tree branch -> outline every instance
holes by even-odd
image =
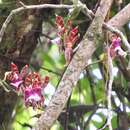
[[[125,25],[130,19],[130,3],[126,6],[118,13],[111,19],[107,22],[108,24],[119,29]]]
[[[22,6],[22,7],[12,10],[10,14],[8,16],[3,24],[1,29],[0,32],[0,43],[1,43],[3,36],[7,27],[11,20],[12,20],[13,16],[14,15],[20,12],[25,10],[36,9],[50,8],[63,9],[64,8],[69,9],[74,8],[74,5],[66,5],[62,4],[58,5],[54,4],[47,4],[33,5],[26,5],[22,2],[21,1],[19,2]],[[93,12],[87,8],[84,4],[80,4],[82,5],[77,5],[78,7],[81,6],[81,8],[85,9],[85,11],[88,16],[92,16],[93,14]]]
[[[3,24],[1,29],[0,32],[0,43],[1,43],[3,36],[8,25],[12,19],[14,15],[22,11],[32,9],[36,9],[51,8],[55,8],[60,9],[67,8],[68,9],[73,8],[73,5],[64,5],[60,4],[62,5],[48,4],[42,4],[40,5],[25,5],[22,7],[12,10],[10,14],[8,16]]]
[[[35,128],[32,130],[49,130],[50,128],[58,117],[65,105],[72,91],[72,89],[77,82],[80,74],[85,67],[86,65],[86,60],[88,61],[91,57],[96,48],[94,43],[98,43],[96,41],[100,39],[96,39],[100,37],[101,37],[102,31],[102,25],[104,21],[106,15],[112,3],[112,0],[101,0],[101,1],[100,5],[95,15],[95,17],[91,25],[85,35],[83,40],[81,41],[80,46],[74,56],[66,71],[63,76],[58,88],[51,100],[48,106],[45,110],[45,111],[41,116],[36,124]]]

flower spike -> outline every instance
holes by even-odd
[[[62,47],[62,49],[64,52],[66,63],[66,65],[68,65],[72,57],[73,51],[73,47],[75,43],[76,43],[79,38],[78,30],[78,26],[73,28],[72,26],[72,22],[69,18],[65,24],[64,21],[62,17],[60,16],[56,16],[56,22],[55,22],[57,26],[58,30],[58,37],[57,39],[56,37],[55,43],[57,43],[56,40],[58,39],[58,44],[59,48]],[[52,43],[54,41],[53,39]],[[60,44],[62,45],[59,45]]]
[[[40,75],[38,73],[34,72],[32,72],[28,74],[29,67],[30,66],[26,65],[22,68],[21,72],[19,72],[17,65],[16,65],[13,63],[11,63],[11,71],[5,73],[5,78],[4,78],[12,87],[13,85],[13,87],[18,94],[19,92],[19,91],[24,95],[24,99],[25,105],[26,107],[30,107],[30,106],[34,108],[34,109],[37,108],[41,107],[44,103],[44,96],[42,94],[43,89],[46,87],[49,82],[49,78],[47,75],[44,79],[44,81],[42,81]]]

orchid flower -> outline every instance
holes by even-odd
[[[41,92],[42,90],[42,88],[40,87],[35,87],[33,88],[26,88],[24,91],[24,96],[25,106],[27,107],[32,106],[34,108],[42,106],[44,102],[44,98]]]
[[[60,36],[60,37],[64,34],[66,30],[64,26],[64,21],[62,17],[60,16],[56,16],[56,18],[55,22],[57,26],[58,30],[58,36]]]
[[[59,45],[61,44],[61,38],[60,37],[56,37],[56,38],[51,40],[51,43]]]
[[[43,90],[45,86],[46,87],[49,81],[49,77],[47,75],[44,80],[45,81],[42,81],[39,74],[35,72],[34,72],[30,74],[26,77],[24,84],[25,85],[24,88],[25,86],[24,92],[24,96],[25,106],[32,106],[34,108],[42,106],[44,102],[44,98],[42,94],[42,88]]]
[[[57,15],[56,18],[55,22],[58,28],[63,28],[64,26],[64,21],[62,17]]]
[[[72,22],[69,18],[66,23],[65,25],[63,18],[60,16],[56,16],[56,22],[55,22],[58,29],[58,37],[53,40],[52,41],[53,44],[54,42],[58,44],[59,48],[62,47],[62,50],[64,50],[65,59],[66,61],[66,65],[68,65],[72,57],[73,51],[73,45],[75,44],[79,37],[78,32],[78,27],[72,28]]]
[[[110,48],[110,54],[113,59],[116,55],[119,55],[123,57],[124,57],[128,54],[121,48],[121,40],[119,36],[118,38],[115,34],[112,38],[112,42]]]
[[[28,74],[29,67],[27,66],[29,65],[25,65],[22,69],[20,73],[16,64],[12,63],[11,64],[11,71],[5,73],[5,77],[4,79],[8,81],[10,84],[16,91],[17,92],[19,92],[19,90],[22,90],[21,93],[22,94],[24,95],[24,100],[26,108],[27,107],[32,106],[33,108],[37,108],[42,106],[44,102],[44,97],[42,93],[42,90],[48,85],[49,81],[49,77],[47,76],[43,79],[41,79],[40,75],[38,73],[34,72],[32,72]]]
[[[18,65],[16,65],[13,63],[11,63],[11,71],[5,73],[5,78],[3,78],[9,82],[12,87],[13,85],[13,88],[17,91],[19,91],[22,83],[23,83],[23,80],[27,74],[28,70],[28,65],[25,65],[22,69],[20,73],[17,66]]]

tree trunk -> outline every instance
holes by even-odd
[[[22,13],[16,15],[8,26],[5,33],[1,43],[0,44],[0,78],[3,79],[4,75],[4,73],[10,69],[10,64],[12,61],[16,63],[20,69],[23,65],[28,64],[33,51],[35,48],[38,42],[37,39],[42,29],[42,21],[44,20],[44,16],[46,12],[47,13],[51,10],[46,9],[42,10],[38,10],[34,9],[36,10],[32,10],[21,12]],[[0,91],[0,130],[11,130],[11,126],[13,119],[13,111],[17,102],[18,97],[17,96],[14,92],[5,92],[1,86]],[[40,4],[40,0],[39,1],[39,3],[38,2],[37,0],[31,0],[27,2],[25,1],[24,3],[29,5],[30,4]],[[42,3],[42,4],[47,3],[56,3],[56,1],[50,0],[43,0]],[[18,5],[16,1],[15,9]]]

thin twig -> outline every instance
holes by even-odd
[[[52,73],[58,75],[56,76],[61,76],[61,74],[52,70],[42,66],[39,67],[44,70]]]
[[[112,59],[110,55],[110,50],[108,47],[108,55],[107,53],[108,57],[108,69],[109,75],[108,88],[107,94],[108,108],[108,118],[107,122],[108,124],[109,130],[112,130],[112,126],[111,122],[112,114],[111,109],[112,111],[111,97],[112,90],[112,86],[114,78],[113,73],[113,66]]]
[[[19,4],[25,8],[26,8],[25,4],[21,1],[19,1]]]
[[[86,69],[86,71],[88,75],[87,77],[88,77],[89,82],[91,91],[91,95],[93,100],[94,105],[98,105],[97,104],[96,100],[97,102],[95,93],[94,88],[94,82],[91,74],[89,70],[90,69]]]
[[[89,9],[88,8],[85,4],[80,1],[82,0],[75,0],[77,1],[74,0],[72,1],[76,8],[81,8],[81,11],[88,17],[89,17],[90,20],[92,20],[94,16],[94,13]]]
[[[3,36],[8,25],[12,19],[14,15],[20,12],[25,10],[36,9],[51,8],[63,9],[64,8],[68,9],[73,8],[73,5],[67,5],[59,4],[61,5],[49,4],[43,4],[39,5],[25,5],[16,9],[12,10],[10,14],[8,16],[3,24],[1,29],[0,32],[0,43],[1,43]]]
[[[10,89],[9,86],[4,80],[0,79],[0,84],[6,92],[10,92],[11,91],[11,87]]]
[[[23,62],[25,61],[20,60],[20,58],[18,59],[12,58],[14,57],[9,57],[5,55],[0,55],[0,57],[5,58],[11,62],[13,61],[23,63],[21,64],[30,64],[28,62]],[[52,70],[45,67],[39,65],[39,68],[49,72],[55,74],[59,76],[61,76],[61,74]],[[32,62],[32,64],[29,65],[33,66],[35,69],[35,66]],[[1,83],[1,79],[0,81]]]
[[[50,40],[52,40],[54,39],[46,34],[42,33],[40,35],[45,37]]]
[[[96,112],[97,109],[95,109],[90,115],[87,120],[84,124],[84,130],[86,129],[86,128],[89,124],[89,123],[91,120],[93,116]]]
[[[107,118],[104,123],[98,130],[103,130],[108,126],[107,122]]]
[[[63,76],[66,71],[67,67],[65,67],[59,80],[56,86],[57,89],[59,85],[59,84],[61,81]]]
[[[86,68],[87,68],[92,65],[97,64],[103,61],[104,60],[98,60],[89,64],[87,64]]]
[[[24,128],[27,127],[31,129],[32,129],[32,125],[31,125],[27,123],[22,123],[19,121],[15,121]]]
[[[112,126],[111,122],[112,116],[112,105],[111,100],[112,86],[114,78],[113,73],[113,66],[112,59],[110,55],[110,48],[108,48],[107,51],[107,58],[108,64],[107,62],[108,68],[109,79],[106,81],[107,97],[107,108],[108,106],[107,111],[107,118],[105,122],[101,128],[97,130],[104,130],[108,125],[109,129],[110,130],[112,130]]]

